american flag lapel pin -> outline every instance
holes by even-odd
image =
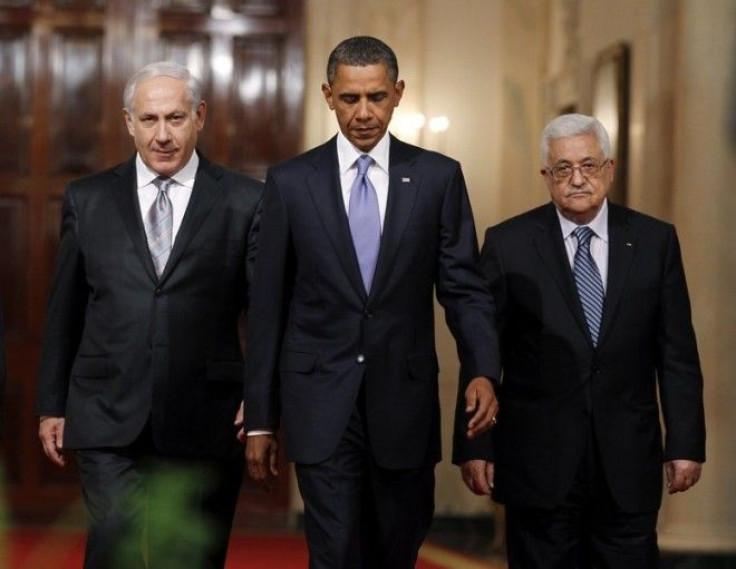
[[[407,177],[402,177],[401,181],[403,182],[401,183],[409,183],[411,182],[411,178]]]

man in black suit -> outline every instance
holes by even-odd
[[[491,380],[499,374],[492,304],[477,266],[477,244],[472,214],[459,164],[450,158],[403,143],[386,132],[404,90],[393,51],[379,39],[356,36],[339,44],[330,56],[323,92],[328,105],[335,113],[341,132],[328,142],[268,171],[248,327],[248,347],[245,396],[248,468],[254,479],[266,481],[275,473],[276,430],[281,429],[288,461],[294,461],[300,490],[305,504],[305,527],[312,569],[412,568],[433,514],[434,465],[440,458],[440,420],[433,303],[435,291],[456,341],[465,373],[460,388],[467,406],[459,412],[470,437],[490,427],[497,408]],[[368,205],[355,202],[353,197],[365,195]]]
[[[0,437],[4,431],[4,423],[6,380],[6,363],[5,340],[5,332],[3,310],[1,302],[0,303]]]
[[[554,118],[542,133],[542,172],[553,201],[487,230],[481,260],[497,304],[503,375],[498,391],[501,409],[495,431],[471,442],[456,435],[454,461],[460,464],[465,483],[477,494],[489,494],[506,506],[507,544],[510,569],[579,568],[648,569],[659,566],[655,524],[661,499],[663,460],[669,493],[685,491],[698,481],[705,456],[705,434],[701,374],[678,238],[673,226],[609,202],[606,197],[613,180],[614,168],[608,134],[595,118],[574,114]],[[662,448],[658,396],[665,427],[665,444]]]
[[[85,565],[87,569],[185,566],[222,568],[243,470],[243,450],[237,439],[236,415],[242,403],[243,361],[237,321],[248,305],[248,260],[253,254],[254,219],[262,184],[213,164],[194,150],[199,132],[204,124],[206,110],[199,83],[182,65],[160,61],[143,68],[128,81],[124,96],[126,124],[138,153],[124,163],[96,175],[70,183],[64,200],[60,243],[45,332],[37,397],[42,446],[50,461],[65,466],[64,450],[75,450],[90,520]],[[145,516],[148,523],[146,564],[139,548]],[[171,493],[169,504],[148,501],[163,488]],[[169,525],[156,524],[176,506]],[[179,478],[156,478],[179,472]]]

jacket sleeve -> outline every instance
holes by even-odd
[[[46,323],[43,338],[37,389],[36,410],[38,415],[64,416],[66,411],[66,402],[71,368],[80,342],[84,321],[88,290],[84,272],[84,265],[79,240],[79,227],[77,210],[72,189],[68,187],[66,192],[62,209],[61,232],[50,296],[48,304]]]

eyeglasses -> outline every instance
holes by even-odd
[[[546,173],[550,174],[558,182],[566,181],[573,176],[575,170],[579,170],[582,176],[588,179],[598,177],[602,168],[608,164],[611,160],[607,159],[599,164],[595,162],[587,162],[577,166],[573,166],[569,164],[560,164],[546,169]]]

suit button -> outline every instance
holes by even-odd
[[[156,288],[154,294],[157,297],[161,296],[162,292],[161,288]]]
[[[371,319],[373,316],[373,314],[371,310],[367,309],[364,311],[364,315],[366,319]]]
[[[601,373],[601,372],[600,368],[596,367],[593,367],[592,369],[592,373],[595,375],[597,375]]]
[[[364,363],[365,359],[365,357],[363,354],[359,354],[356,358],[356,362],[361,364]]]

